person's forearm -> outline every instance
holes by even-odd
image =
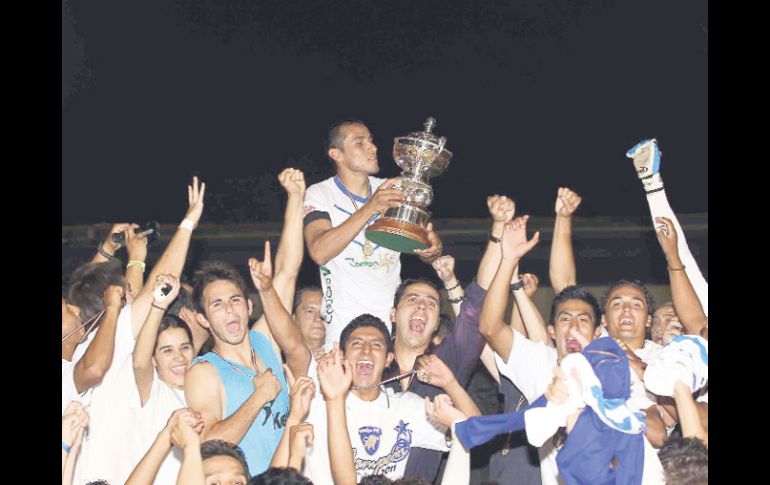
[[[351,444],[347,429],[345,405],[345,396],[339,398],[326,401],[328,429],[328,447],[332,476],[335,484],[346,485],[353,485],[357,483],[357,478]]]
[[[111,365],[114,351],[116,328],[120,307],[112,306],[105,308],[105,314],[101,317],[102,321],[91,344],[76,365],[74,373],[74,380],[77,392],[81,393],[94,386],[99,384]]]
[[[705,442],[708,442],[708,435],[701,422],[701,419],[697,404],[688,387],[678,381],[674,388],[674,397],[683,438],[692,437],[698,438]]]
[[[154,373],[152,361],[153,353],[160,323],[164,314],[163,310],[152,306],[145,322],[136,341],[132,358],[135,380],[140,398],[140,402],[142,406],[146,403],[151,390]]]
[[[473,416],[481,416],[482,413],[468,393],[464,388],[460,386],[458,382],[455,380],[443,389],[450,398],[455,408],[456,408],[468,417]]]
[[[307,371],[307,367],[310,361],[310,351],[304,343],[300,330],[294,323],[291,316],[281,302],[278,294],[273,287],[267,290],[259,292],[266,321],[272,334],[286,357],[286,362],[292,372],[296,376],[304,375]]]
[[[665,425],[656,405],[653,405],[645,410],[646,418],[646,423],[645,436],[654,448],[659,449],[662,447],[667,436]]]
[[[488,241],[478,267],[476,278],[477,283],[484,289],[488,289],[500,263],[501,257],[501,252],[500,243],[495,243]],[[490,232],[492,236],[501,240],[505,223],[500,222],[493,222]]]
[[[452,302],[452,300],[456,300],[464,296],[464,290],[456,276],[452,275],[451,279],[447,281],[443,282],[445,289],[447,289],[447,296],[450,301],[455,317],[459,316],[462,304],[462,301]]]
[[[69,454],[63,451],[62,458],[63,462],[62,469],[62,485],[72,485],[74,476],[74,472],[78,453],[79,449],[75,449],[74,446]]]
[[[143,272],[140,267],[133,265],[126,268],[125,277],[127,284],[127,288],[126,297],[128,302],[131,303],[141,291],[144,285],[143,276]]]
[[[549,276],[554,293],[557,294],[563,289],[568,286],[576,284],[576,268],[573,250],[572,237],[572,216],[566,217],[557,214],[555,218],[554,228],[549,261]]]
[[[295,195],[289,194],[286,209],[284,215],[284,222],[275,258],[275,274],[284,273],[288,279],[292,274],[295,279],[299,272],[304,254],[303,227],[303,195]]]
[[[158,471],[160,467],[171,448],[170,437],[164,429],[157,437],[147,452],[136,466],[127,480],[125,485],[152,485],[155,480]]]
[[[184,449],[182,462],[176,483],[176,485],[205,485],[205,480],[200,449],[200,443],[187,445]]]
[[[170,274],[178,278],[182,272],[192,236],[192,231],[185,228],[178,228],[171,240],[158,261],[153,267],[146,281],[155,282],[157,276],[161,274]],[[132,305],[132,327],[133,335],[137,336],[148,313],[152,302],[152,284],[144,286],[135,299]]]
[[[672,255],[667,255],[667,262],[671,293],[675,311],[687,334],[698,334],[704,325],[706,316],[696,293],[684,268],[684,266],[677,253]]]
[[[454,422],[451,426],[452,440],[452,446],[448,456],[442,480],[441,485],[465,485],[470,483],[470,451],[463,446],[456,434]]]
[[[287,467],[290,459],[290,434],[291,427],[300,424],[300,421],[290,413],[284,427],[284,431],[277,447],[270,462],[270,468],[277,467]]]
[[[541,342],[553,348],[554,344],[546,329],[546,325],[542,316],[536,306],[528,296],[523,288],[519,288],[513,292],[517,307],[521,315],[523,323],[526,329],[526,334],[531,341],[537,342]]]
[[[314,262],[320,266],[327,263],[342,252],[360,232],[369,220],[376,212],[365,204],[340,225],[326,230],[316,236],[313,241],[307,244],[309,253]]]
[[[240,443],[262,408],[268,402],[257,394],[252,394],[232,415],[212,425],[207,431],[205,428],[202,434],[201,441],[207,441],[213,439],[220,439],[232,443]]]
[[[489,340],[495,336],[505,327],[504,320],[504,315],[508,302],[508,297],[511,277],[518,263],[518,260],[506,259],[502,259],[484,300],[481,310],[479,320],[479,330],[489,343],[493,350],[497,351],[496,343]]]

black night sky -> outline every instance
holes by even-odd
[[[327,127],[343,116],[364,119],[376,138],[383,177],[399,174],[391,155],[393,137],[421,129],[425,117],[437,117],[436,133],[448,137],[447,147],[456,154],[447,172],[435,179],[434,217],[483,216],[485,195],[500,192],[515,197],[521,214],[552,215],[556,187],[567,185],[585,197],[579,215],[647,216],[643,194],[625,150],[643,138],[657,137],[663,152],[663,174],[671,204],[677,213],[708,212],[708,4],[702,1],[478,0],[237,1],[139,0],[131,2],[62,1],[62,224],[124,220],[177,222],[186,209],[186,184],[192,174],[200,174],[210,189],[203,222],[252,222],[280,217],[281,203],[273,176],[290,163],[305,170],[310,184],[331,174],[323,149]]]

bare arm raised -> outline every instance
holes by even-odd
[[[555,205],[555,222],[549,262],[549,275],[554,293],[557,294],[566,287],[576,284],[576,269],[572,241],[572,216],[579,206],[582,200],[578,194],[565,187],[560,187],[557,192],[557,197]]]

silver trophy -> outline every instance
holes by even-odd
[[[444,172],[448,166],[453,154],[445,148],[446,138],[434,135],[432,131],[436,123],[435,118],[429,117],[424,124],[424,131],[411,133],[405,136],[395,138],[393,152],[395,162],[402,169],[400,189],[404,192],[405,202],[398,207],[389,209],[365,231],[366,238],[374,243],[398,252],[411,253],[416,249],[425,249],[430,245],[425,228],[432,215],[427,209],[433,198],[433,191],[427,180]]]

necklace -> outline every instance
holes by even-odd
[[[216,350],[212,349],[212,352],[222,359],[231,369],[242,375],[246,377],[250,379],[252,378],[246,374],[229,360],[221,356]],[[251,352],[251,357],[252,363],[254,367],[255,373],[255,377],[261,374],[257,366],[255,352],[253,348],[250,348]]]
[[[369,390],[383,385],[395,381],[397,381],[404,378],[409,377],[411,378],[417,371],[415,369],[410,371],[406,372],[384,380],[377,384],[373,384],[368,386],[354,386],[356,385],[351,386],[351,389],[364,391],[365,390]]]
[[[352,241],[362,246],[362,252],[365,259],[373,255],[374,249],[370,241],[366,238],[364,245],[354,240]],[[341,182],[341,181],[337,175],[337,179],[345,190],[346,195],[348,196],[354,208],[354,212],[359,210],[359,208],[352,195],[348,189]],[[367,201],[371,196],[371,183],[372,182],[368,181]],[[367,227],[373,222],[371,219],[367,222],[365,227]]]

